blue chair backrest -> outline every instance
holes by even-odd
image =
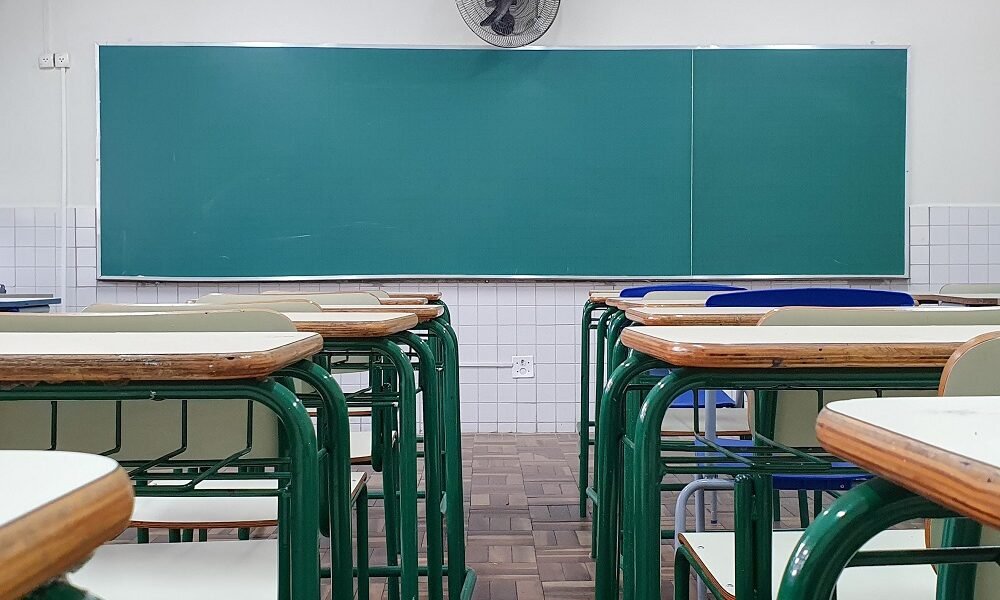
[[[745,288],[719,284],[710,284],[692,283],[690,284],[664,284],[635,287],[626,288],[620,291],[619,296],[623,298],[639,298],[643,297],[650,292],[663,291],[701,291],[710,292],[717,291],[721,292],[730,291],[739,291],[747,289]]]
[[[743,291],[714,295],[705,302],[708,307],[779,307],[790,306],[839,307],[887,307],[914,306],[914,300],[909,294],[893,291],[847,288],[779,288]]]

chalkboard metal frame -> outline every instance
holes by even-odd
[[[533,45],[517,50],[475,45],[431,45],[331,44],[267,42],[144,42],[138,41],[116,42],[95,42],[95,102],[96,242],[97,280],[112,282],[213,282],[380,281],[405,282],[448,281],[469,282],[516,281],[581,282],[603,281],[607,282],[700,281],[763,281],[767,280],[816,281],[842,280],[847,281],[896,282],[910,279],[910,228],[909,217],[910,195],[911,124],[910,97],[911,45],[819,44],[707,45],[557,46]],[[907,85],[905,89],[904,206],[904,268],[902,274],[826,275],[817,274],[795,275],[788,274],[636,276],[609,275],[605,276],[523,275],[413,275],[359,275],[235,277],[118,276],[104,275],[101,271],[101,160],[100,48],[106,46],[215,47],[278,48],[313,48],[470,50],[508,52],[512,51],[589,50],[821,50],[906,50]]]

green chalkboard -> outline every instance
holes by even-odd
[[[646,277],[728,275],[891,275],[905,273],[904,210],[906,50],[833,50],[557,50],[409,49],[198,46],[103,46],[99,48],[100,136],[100,273],[105,278],[245,279],[315,277],[461,276]]]
[[[905,142],[907,54],[905,50],[702,50],[694,53],[693,232],[693,272],[706,275],[901,275],[905,273]]]
[[[237,278],[410,275],[477,276],[595,276],[688,275],[690,268],[690,54],[667,51],[528,51],[243,47],[101,46],[100,51],[100,260],[102,277]],[[611,209],[634,208],[642,218],[612,218]]]

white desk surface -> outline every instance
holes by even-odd
[[[96,455],[53,451],[0,451],[0,470],[4,472],[5,482],[0,495],[0,571],[0,598],[19,598],[84,562],[97,547],[118,535],[127,526],[133,505],[133,487],[127,476],[114,460]]]
[[[771,326],[757,327],[735,326],[627,327],[622,338],[624,345],[678,366],[770,368],[786,366],[880,366],[893,367],[942,366],[959,345],[977,336],[1000,330],[1000,325],[974,326]]]
[[[0,495],[0,528],[47,504],[89,485],[119,469],[118,463],[110,458],[89,454],[55,451],[27,451],[5,450],[0,452],[0,468],[7,483]]]
[[[55,357],[76,356],[82,357],[115,355],[124,358],[135,356],[212,355],[228,354],[235,355],[269,352],[311,338],[312,334],[297,332],[90,332],[82,333],[18,332],[14,333],[0,332],[0,361],[11,356],[51,356]]]
[[[831,402],[822,413],[816,429],[819,439],[828,450],[855,462],[876,474],[961,513],[994,527],[1000,526],[1000,438],[996,434],[1000,421],[1000,396],[979,397],[892,397]]]
[[[63,333],[32,332],[28,333],[0,333],[0,381],[20,382],[119,381],[125,380],[144,381],[235,379],[264,377],[295,361],[311,356],[322,349],[322,337],[311,333],[289,332],[168,332]]]

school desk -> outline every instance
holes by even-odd
[[[465,563],[464,510],[462,477],[453,475],[462,472],[460,419],[457,394],[457,344],[450,326],[431,318],[422,324],[446,349],[442,356],[423,338],[410,330],[418,327],[420,319],[416,312],[365,311],[366,306],[350,306],[356,310],[313,313],[283,313],[301,330],[323,335],[325,352],[332,355],[352,354],[386,358],[393,366],[399,379],[400,441],[400,527],[403,542],[401,569],[370,567],[373,576],[400,574],[406,591],[406,584],[415,585],[417,571],[417,471],[416,390],[413,365],[399,345],[406,345],[417,355],[424,424],[425,495],[428,541],[427,561],[428,593],[431,599],[442,597],[442,573],[447,567],[450,598],[468,598],[475,583],[475,574],[467,571]],[[446,515],[448,560],[444,565],[442,537],[442,513]],[[438,365],[442,361],[442,376],[453,384],[439,386]],[[391,429],[381,433],[386,439],[392,440]]]
[[[0,598],[19,598],[46,584],[58,589],[69,584],[58,580],[69,570],[85,562],[96,548],[120,534],[128,526],[133,504],[132,483],[116,461],[106,457],[73,452],[0,450],[0,464],[6,483],[0,497],[0,584]]]
[[[622,343],[634,351],[611,375],[602,402],[598,448],[599,492],[597,543],[597,593],[602,600],[617,597],[617,554],[618,506],[613,490],[624,490],[624,551],[622,567],[625,582],[640,600],[659,598],[660,482],[665,468],[660,459],[660,428],[666,409],[674,398],[691,389],[935,389],[944,364],[959,344],[999,326],[797,327],[629,327],[622,334]],[[772,498],[770,476],[774,468],[755,464],[736,478],[737,536],[754,550],[737,554],[737,597],[771,597],[770,520]],[[629,433],[623,427],[623,393],[626,383],[642,372],[663,367],[672,369],[644,399]],[[615,457],[623,447],[625,472]],[[682,470],[671,464],[671,471]]]
[[[954,396],[850,400],[831,402],[817,420],[817,436],[826,450],[855,463],[881,478],[844,494],[827,512],[838,518],[823,514],[803,535],[791,559],[781,587],[781,597],[794,600],[827,596],[843,569],[858,547],[878,532],[912,515],[926,517],[930,506],[941,507],[989,527],[1000,528],[1000,445],[994,432],[1000,420],[1000,397],[955,397]],[[999,548],[977,548],[980,554],[993,552],[991,557],[978,556],[978,561],[995,562]],[[969,545],[978,547],[978,530]],[[891,520],[877,517],[881,513],[891,516]],[[916,497],[928,500],[925,504],[917,501]]]
[[[0,333],[0,401],[125,401],[158,399],[242,399],[261,403],[277,415],[287,446],[287,501],[281,503],[279,536],[286,551],[279,554],[280,581],[287,581],[292,598],[317,598],[319,593],[318,533],[320,528],[319,491],[319,450],[313,426],[301,402],[289,390],[276,382],[272,375],[296,376],[317,389],[331,412],[339,390],[331,378],[308,360],[323,348],[320,335],[293,332],[285,333],[87,333]],[[350,476],[349,455],[334,453],[335,441],[327,438],[323,447],[333,454],[328,462],[334,490],[345,490],[331,499],[333,517],[337,532],[349,531],[350,507],[346,481],[340,481],[340,473]],[[332,545],[333,581],[336,590],[349,590],[353,587],[351,554],[341,555],[342,545]],[[132,478],[155,479],[162,475],[148,471],[153,467],[170,467],[169,456],[133,467]],[[158,495],[153,485],[140,488],[142,495]],[[342,428],[347,429],[346,406],[342,404]],[[331,438],[338,429],[330,427]]]

